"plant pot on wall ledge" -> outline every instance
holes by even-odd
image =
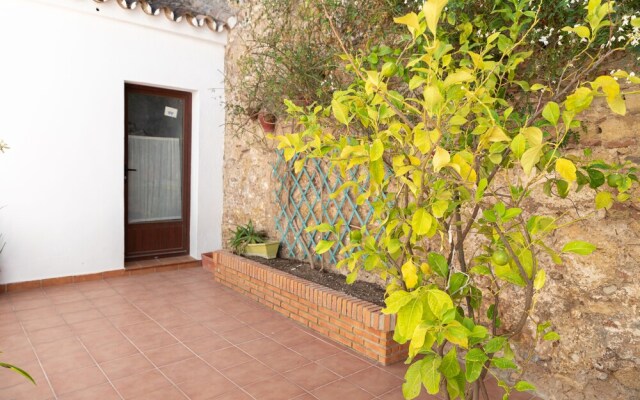
[[[271,259],[276,258],[280,243],[281,242],[275,241],[271,241],[263,243],[247,244],[243,254],[249,256],[256,256],[261,257],[267,259]]]
[[[262,129],[266,132],[273,132],[275,131],[276,121],[276,117],[272,114],[271,114],[264,112],[260,112],[258,115],[258,120],[261,125]]]

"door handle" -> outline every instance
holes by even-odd
[[[126,170],[127,172],[132,171],[137,171],[137,169],[133,169],[127,168]]]

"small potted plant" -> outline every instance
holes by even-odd
[[[251,220],[245,225],[239,225],[236,230],[232,231],[232,237],[229,242],[230,246],[236,254],[252,256],[257,256],[268,259],[272,259],[276,257],[280,243],[277,241],[270,241],[266,232],[262,230],[256,230]]]

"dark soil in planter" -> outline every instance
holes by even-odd
[[[346,294],[384,307],[384,298],[385,290],[376,284],[361,281],[357,281],[350,285],[346,283],[345,276],[331,272],[323,272],[312,269],[308,263],[298,260],[282,258],[268,259],[257,257],[247,256],[247,258],[262,264],[288,273]]]

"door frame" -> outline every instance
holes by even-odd
[[[191,160],[192,150],[191,146],[192,132],[192,92],[128,83],[125,83],[124,92],[124,164],[124,219],[125,261],[130,261],[186,255],[190,254],[190,215],[191,183]],[[128,185],[127,178],[128,170],[128,93],[131,91],[139,93],[180,98],[184,100],[184,106],[182,164],[182,240],[183,246],[178,249],[169,249],[165,251],[150,251],[127,254],[128,198]],[[166,224],[167,222],[146,223],[151,226]]]

